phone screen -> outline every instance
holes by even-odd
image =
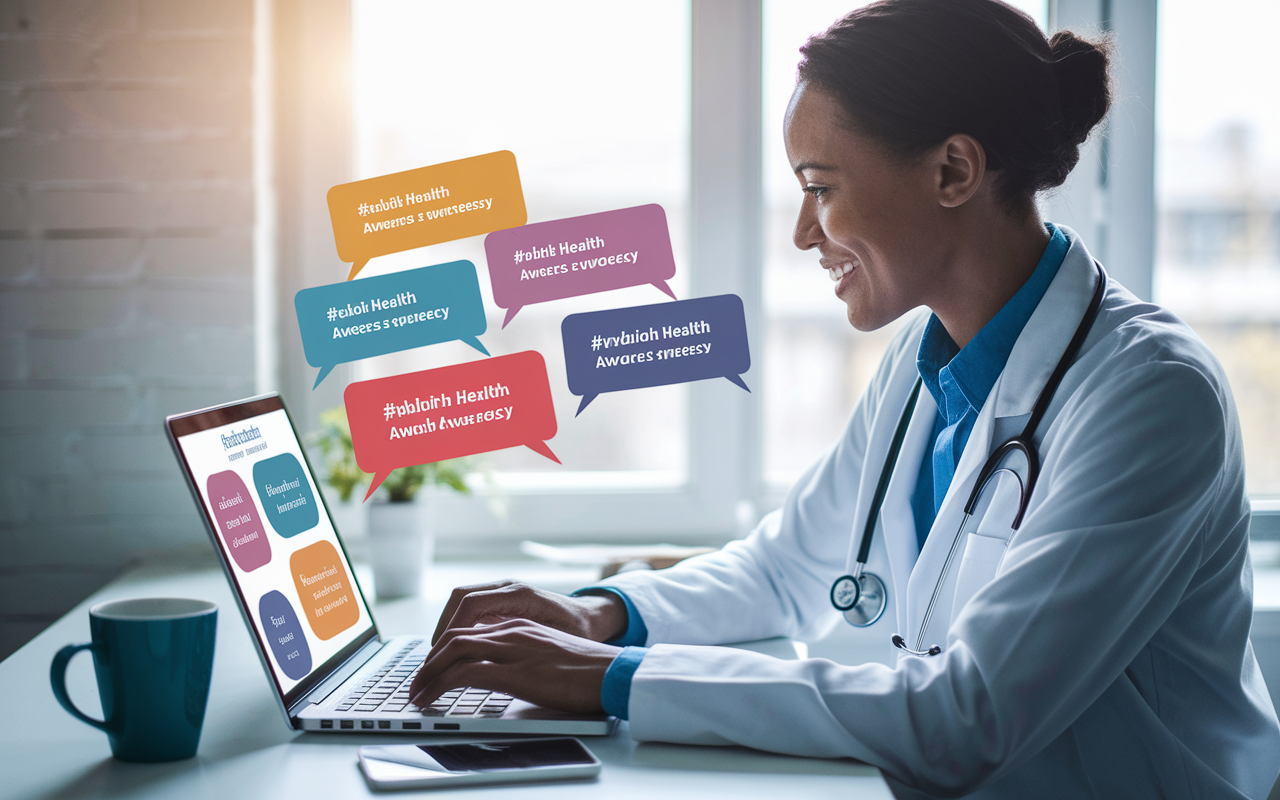
[[[436,761],[441,767],[452,772],[466,772],[526,769],[540,767],[593,764],[595,759],[577,740],[570,738],[557,738],[526,741],[477,743],[445,745],[417,745],[419,749]]]

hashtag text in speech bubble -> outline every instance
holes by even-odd
[[[489,356],[477,337],[486,331],[487,324],[475,266],[464,260],[373,277],[305,289],[295,294],[295,308],[307,363],[320,368],[313,389],[340,363],[458,339]]]
[[[487,154],[336,186],[329,190],[327,198],[337,251],[342,261],[353,263],[347,280],[355,277],[370,258],[522,225],[528,220],[514,154],[507,150]]]
[[[672,384],[722,377],[750,392],[741,375],[751,367],[743,304],[737,295],[716,296],[571,315],[562,322],[562,336],[568,382],[571,392],[582,397],[577,415],[601,393]]]
[[[349,384],[345,392],[345,402],[358,466],[373,475],[366,501],[394,469],[524,445],[547,458],[560,463],[545,441],[556,436],[557,426],[544,358],[536,351],[525,351],[494,358]]]
[[[675,295],[666,282],[676,273],[665,213],[659,204],[641,206],[526,225],[518,228],[494,231],[485,237],[485,250],[496,305],[507,309],[503,327],[526,305],[645,284],[652,284],[674,299]]]

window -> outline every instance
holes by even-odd
[[[670,284],[678,297],[688,297],[690,265],[687,250],[689,99],[689,7],[683,0],[629,4],[559,0],[534,4],[499,0],[465,3],[406,0],[358,0],[353,5],[356,179],[372,177],[498,150],[510,150],[516,154],[530,223],[656,202],[665,209],[678,269]],[[545,355],[560,429],[550,444],[565,468],[521,447],[485,455],[484,464],[519,485],[682,484],[688,472],[688,387],[681,385],[603,395],[575,419],[579,399],[567,391],[559,322],[571,313],[660,302],[668,298],[649,285],[527,307],[503,330],[503,312],[487,302],[489,327],[481,339],[493,355],[532,349]],[[368,276],[465,258],[476,264],[485,297],[491,298],[482,236],[374,259],[363,272]],[[442,366],[479,357],[464,344],[449,343],[357,362],[357,380]]]
[[[465,4],[400,0],[354,0],[352,17],[356,177],[373,176],[501,149],[516,153],[531,223],[654,202],[665,208],[678,270],[670,285],[681,298],[736,291],[722,281],[744,262],[715,244],[738,240],[733,223],[699,245],[718,256],[697,259],[690,226],[696,177],[691,74],[696,9],[686,0],[607,3],[564,0],[534,4],[493,0]],[[724,380],[604,395],[575,419],[579,400],[567,391],[558,327],[565,315],[581,311],[661,302],[667,298],[650,286],[526,307],[503,332],[501,313],[492,308],[483,341],[493,354],[536,348],[546,357],[560,429],[550,444],[568,468],[515,449],[485,455],[497,493],[468,499],[450,495],[431,500],[446,552],[488,555],[520,538],[579,539],[659,537],[672,541],[723,541],[742,529],[750,514],[734,514],[744,494],[744,467],[736,444],[748,395]],[[364,270],[369,275],[463,258],[477,264],[484,295],[490,296],[481,236],[373,260]],[[466,346],[448,343],[355,364],[357,380],[475,359]],[[703,196],[742,197],[720,177],[699,183]],[[701,34],[725,43],[723,14]],[[704,152],[728,153],[722,140],[701,145]],[[749,3],[727,11],[751,20]],[[731,58],[743,58],[741,43],[730,46]]]
[[[1199,0],[1161,0],[1157,43],[1155,298],[1191,324],[1224,364],[1235,397],[1244,438],[1248,485],[1251,495],[1280,495],[1280,156],[1280,107],[1274,100],[1274,87],[1280,80],[1280,64],[1274,57],[1272,32],[1280,25],[1280,6],[1255,0],[1219,0],[1210,7]]]

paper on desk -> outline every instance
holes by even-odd
[[[607,545],[593,544],[562,546],[556,546],[525,540],[520,545],[520,551],[526,555],[564,565],[600,565],[631,561],[670,560],[675,561],[713,551],[714,547],[680,546],[668,544],[640,545]]]

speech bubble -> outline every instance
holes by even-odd
[[[359,606],[345,567],[332,543],[322,540],[291,554],[290,567],[296,589],[311,628],[319,639],[327,640],[356,624],[360,615]]]
[[[253,465],[253,478],[263,510],[264,516],[278,534],[284,538],[289,538],[315,527],[319,520],[319,510],[307,476],[297,458],[292,453],[284,453],[258,462]]]
[[[583,396],[577,415],[601,393],[723,377],[750,392],[740,375],[751,368],[743,304],[736,294],[709,297],[571,315],[562,321],[562,335],[569,388],[573,394]]]
[[[475,264],[462,260],[375,277],[303,289],[295,295],[295,308],[307,363],[320,368],[313,390],[337,364],[443,342],[460,340],[488,356],[488,352],[477,337],[488,329]]]
[[[363,471],[374,474],[365,501],[394,469],[523,445],[556,462],[561,463],[545,442],[556,435],[557,427],[544,358],[538,352],[526,351],[478,361],[348,384],[344,396],[357,463]]]
[[[503,327],[526,305],[645,284],[652,284],[675,300],[675,295],[666,282],[675,275],[675,264],[664,210],[657,203],[528,225],[518,228],[494,231],[485,237],[485,250],[496,305],[507,309]]]
[[[243,571],[250,572],[268,563],[271,558],[271,549],[251,494],[238,474],[233,469],[211,475],[207,480],[206,488],[218,529],[232,558]]]
[[[259,605],[260,621],[275,659],[281,670],[291,679],[299,680],[311,671],[311,654],[296,613],[287,599],[281,592],[273,590],[262,596]]]
[[[326,195],[338,254],[342,261],[353,263],[347,279],[352,280],[373,257],[524,225],[528,219],[515,158],[509,150],[492,153],[331,187]]]

